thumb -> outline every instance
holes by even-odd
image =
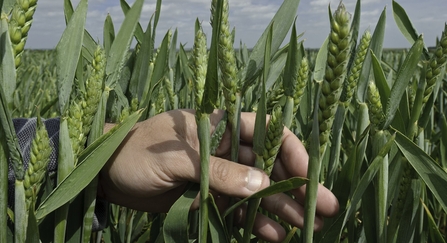
[[[240,197],[240,198],[249,196],[256,192],[269,186],[270,182],[269,177],[262,171],[256,168],[247,166],[216,157],[211,156],[210,160],[209,177],[210,188],[219,193],[235,197]]]

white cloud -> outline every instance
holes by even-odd
[[[209,24],[211,0],[163,0],[157,31],[157,39],[158,43],[168,30],[178,28],[179,42],[186,43],[191,46],[193,41],[194,25],[196,17],[200,20],[210,39],[210,32],[211,28]],[[236,26],[236,45],[241,40],[249,46],[253,46],[281,4],[283,0],[230,0],[230,14],[229,19],[231,27]],[[39,0],[33,23],[29,37],[27,47],[32,48],[54,48],[58,41],[65,27],[65,22],[63,12],[63,1],[45,0]],[[305,32],[306,47],[318,47],[328,34],[329,28],[327,11],[329,4],[334,12],[340,0],[314,0],[300,2],[297,24],[298,32]],[[436,37],[440,35],[447,20],[447,14],[444,10],[445,0],[427,0],[427,2],[416,0],[405,0],[401,4],[406,10],[416,28],[420,33],[424,33],[425,40],[429,43],[433,43]],[[362,0],[361,25],[361,34],[367,27],[373,31],[381,13],[386,5],[387,23],[387,30],[385,38],[385,47],[409,46],[394,23],[391,2],[383,0]],[[110,14],[117,32],[124,18],[120,5],[119,0],[89,0],[89,10],[86,23],[87,29],[95,39],[102,39],[103,25],[106,15]],[[146,0],[143,9],[140,22],[144,30],[155,9],[155,0]],[[353,13],[357,0],[345,0],[343,2],[349,12]],[[73,4],[75,7],[80,0],[73,0]],[[130,6],[135,0],[129,1]]]
[[[329,0],[313,0],[315,1],[311,1],[310,4],[311,6],[320,7],[324,7],[328,6],[331,1]]]

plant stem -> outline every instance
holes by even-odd
[[[131,241],[132,236],[133,226],[134,219],[136,212],[135,210],[130,210],[128,218],[129,220],[128,219],[126,234],[127,232],[126,239],[126,243],[130,243]]]
[[[208,219],[209,179],[209,173],[210,151],[210,121],[209,114],[202,113],[197,116],[198,129],[198,133],[200,148],[200,199],[199,222],[199,242],[207,242],[208,224]]]
[[[7,242],[7,232],[8,228],[7,224],[8,214],[7,216],[8,202],[8,167],[7,150],[7,146],[6,142],[3,138],[0,142],[0,242]],[[4,138],[4,132],[0,126],[0,136]]]
[[[294,101],[294,97],[290,96],[287,96],[287,99],[284,108],[283,116],[284,116],[283,122],[284,120],[284,124],[287,128],[291,129],[292,122],[294,117],[293,116]]]
[[[92,229],[92,225],[95,207],[96,205],[96,199],[98,180],[98,176],[96,176],[89,184],[84,191],[84,215],[83,220],[82,235],[81,239],[86,243],[90,242],[90,240]]]
[[[261,198],[257,198],[255,199],[250,199],[248,202],[247,210],[246,214],[244,232],[243,239],[242,243],[250,243],[252,234],[253,227],[255,222],[256,215],[261,201]]]
[[[235,114],[230,122],[231,128],[231,161],[236,162],[238,162],[239,149],[240,137],[240,125],[241,105],[241,93],[236,93],[235,110],[234,114]]]
[[[230,122],[231,130],[231,161],[236,162],[238,161],[240,137],[240,126],[241,104],[241,93],[236,93],[235,107],[234,116],[232,116],[232,120],[228,121]],[[226,221],[227,228],[228,228],[230,233],[232,232],[234,215],[232,213],[227,216]],[[234,202],[234,198],[230,198],[229,206],[230,206],[235,203]]]
[[[313,115],[313,123],[311,135],[310,140],[310,145],[313,149],[309,150],[309,161],[308,168],[307,177],[309,181],[306,186],[305,210],[304,215],[304,221],[303,236],[304,242],[309,243],[313,242],[314,223],[315,221],[316,203],[317,193],[319,182],[321,164],[320,155],[320,150],[318,145],[320,144],[319,137],[318,116],[319,98],[321,91],[321,87],[322,85],[320,81],[317,85],[318,89],[316,91]]]
[[[16,178],[15,185],[15,199],[14,210],[15,208],[14,215],[14,225],[15,229],[14,236],[15,243],[20,243],[25,242],[27,229],[27,224],[28,226],[27,220],[28,216],[26,207],[25,194],[23,180],[17,180]]]
[[[343,125],[345,121],[347,111],[344,106],[338,106],[332,130],[332,140],[336,143],[330,147],[330,159],[327,166],[327,170],[328,172],[326,178],[324,179],[324,183],[325,187],[331,189],[336,181],[336,176],[338,172],[339,163],[340,159],[340,152],[342,151],[341,146],[341,142]]]
[[[75,160],[75,156],[72,149],[71,140],[70,142],[68,123],[67,119],[61,119],[60,127],[59,140],[59,149],[58,164],[57,183],[60,184],[63,180],[70,172],[74,168]],[[65,242],[65,236],[67,220],[68,212],[70,203],[66,203],[55,211],[55,218],[54,241],[57,242]]]
[[[256,216],[261,200],[261,198],[257,198],[253,199],[249,199],[247,209],[245,220],[245,225],[243,239],[242,243],[249,243],[251,238],[253,228]],[[264,165],[264,159],[262,155],[256,155],[255,166],[256,167],[260,169],[263,169]]]
[[[385,155],[380,168],[375,179],[377,186],[375,187],[377,199],[376,204],[377,209],[376,210],[377,216],[376,220],[377,238],[379,242],[386,242],[387,210],[388,206],[387,201],[389,175],[388,168],[388,155]],[[372,144],[374,152],[374,156],[379,154],[380,149],[385,145],[388,140],[384,131],[378,131],[373,137],[373,142]]]

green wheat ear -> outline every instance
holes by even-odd
[[[172,83],[170,79],[166,77],[163,79],[163,83],[166,91],[168,95],[169,105],[170,105],[170,109],[173,109],[175,104],[175,94],[174,92]]]
[[[86,140],[99,104],[104,87],[105,67],[106,58],[105,57],[104,50],[98,46],[94,54],[92,63],[89,67],[91,72],[85,83],[85,91],[77,90],[73,90],[73,98],[70,102],[69,108],[66,113],[70,138],[73,150],[75,155],[79,154],[84,148]]]
[[[121,112],[119,117],[119,121],[120,123],[124,121],[127,117],[138,110],[139,102],[137,97],[136,97],[132,99],[131,102],[130,106],[124,107]]]
[[[159,114],[165,112],[165,108],[166,100],[164,93],[164,83],[160,83],[159,86],[157,96],[155,102],[155,114]]]
[[[205,84],[207,69],[208,60],[206,41],[206,37],[202,29],[200,24],[197,19],[196,23],[199,27],[196,32],[192,55],[193,69],[194,80],[192,84],[193,86],[195,105],[197,111],[202,112],[198,110],[201,107]]]
[[[282,82],[281,77],[278,77],[277,81],[275,82],[267,93],[267,99],[266,104],[267,112],[271,112],[275,106],[276,105],[280,103],[282,98],[286,96],[284,96],[284,91]]]
[[[218,147],[219,146],[224,133],[225,133],[227,126],[227,113],[226,111],[224,115],[217,125],[211,137],[210,148],[210,152],[212,156],[214,156]]]
[[[93,119],[98,107],[102,93],[104,89],[104,83],[105,71],[106,59],[104,51],[99,45],[94,54],[92,65],[93,69],[91,74],[86,83],[86,91],[84,95],[84,101],[85,106],[83,108],[84,115],[82,120],[83,124],[83,131],[86,135],[89,133]]]
[[[67,110],[66,116],[70,139],[72,147],[73,153],[75,155],[79,154],[83,150],[82,142],[84,139],[85,135],[83,132],[83,127],[82,118],[84,114],[82,107],[83,101],[73,100],[70,104]]]
[[[372,127],[372,131],[374,134],[376,130],[382,126],[384,121],[385,121],[385,116],[383,112],[383,107],[381,102],[380,95],[374,82],[370,81],[368,86],[367,95],[367,103],[370,120],[370,122]]]
[[[309,65],[307,57],[303,57],[301,61],[300,66],[298,71],[297,82],[296,88],[294,96],[294,100],[293,115],[295,116],[299,107],[302,97],[303,96],[308,82],[309,74]],[[293,122],[295,122],[295,119],[293,119]]]
[[[324,148],[329,141],[330,133],[333,122],[338,105],[347,71],[347,65],[349,60],[350,52],[350,15],[346,10],[344,5],[341,2],[330,20],[331,26],[331,31],[329,36],[327,61],[324,79],[322,85],[322,93],[320,96],[318,117],[319,115],[320,139],[320,148]]]
[[[264,171],[269,175],[271,174],[274,164],[274,162],[278,153],[281,143],[284,127],[283,119],[282,114],[282,110],[281,106],[277,105],[273,109],[272,113],[267,130],[265,141],[265,146],[263,154],[264,164]]]
[[[9,32],[12,45],[14,53],[15,63],[16,69],[21,63],[21,59],[27,39],[29,30],[30,30],[33,20],[33,16],[37,6],[37,0],[17,0],[15,5],[13,7],[11,15],[9,22]]]
[[[47,131],[44,125],[39,116],[37,119],[36,132],[35,136],[32,141],[31,145],[30,154],[30,159],[27,170],[25,174],[24,183],[26,205],[28,209],[35,206],[34,204],[37,196],[44,181],[51,152],[50,142]]]
[[[392,207],[391,218],[395,219],[395,223],[400,221],[402,217],[405,204],[409,190],[411,186],[412,179],[414,178],[415,174],[415,172],[409,161],[404,157],[402,157],[402,167],[403,167],[399,186],[398,191],[398,195],[394,198],[393,209]]]
[[[240,86],[237,75],[237,67],[234,49],[233,46],[233,38],[231,33],[228,19],[229,15],[229,7],[228,0],[223,0],[223,7],[221,24],[220,33],[218,54],[219,58],[219,64],[222,74],[223,94],[225,98],[225,104],[228,115],[229,120],[233,122],[233,117],[235,116],[236,108],[235,109],[236,98],[235,94],[239,92]],[[216,1],[213,1],[213,7]]]
[[[446,24],[440,40],[437,44],[436,49],[433,56],[430,58],[426,73],[426,86],[424,92],[423,105],[427,102],[429,98],[432,93],[436,83],[442,72],[445,67],[447,60],[447,24]]]
[[[361,70],[369,47],[370,42],[372,37],[368,30],[361,36],[360,44],[357,49],[352,66],[349,72],[348,77],[345,84],[345,88],[342,95],[342,99],[346,107],[349,106],[359,79]]]

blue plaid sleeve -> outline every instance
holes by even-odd
[[[13,120],[14,126],[24,161],[24,168],[27,169],[30,158],[30,149],[36,130],[37,118],[17,118]],[[42,119],[46,127],[50,140],[50,145],[52,148],[50,159],[47,170],[50,175],[57,173],[59,129],[60,122],[59,118],[52,118],[50,119]],[[95,216],[93,220],[93,229],[97,231],[105,228],[107,220],[108,204],[106,201],[101,200],[97,200],[95,210]],[[15,176],[11,164],[9,164],[8,177],[8,183],[9,205],[12,209],[14,204],[13,200]]]

